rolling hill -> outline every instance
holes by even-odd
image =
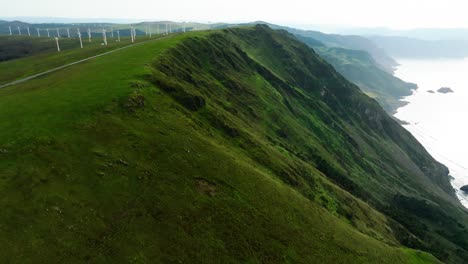
[[[416,140],[384,111],[380,106],[343,77],[310,48],[285,31],[275,31],[263,25],[248,27],[186,33],[150,41],[55,72],[46,76],[0,90],[0,189],[2,193],[0,219],[0,255],[5,262],[32,263],[309,263],[459,263],[468,258],[468,214],[456,198],[449,182],[447,169],[432,158]]]

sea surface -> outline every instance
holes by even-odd
[[[468,208],[468,196],[459,189],[464,185],[468,185],[468,58],[463,59],[444,59],[432,60],[396,59],[400,65],[394,75],[405,81],[416,83],[419,88],[412,94],[402,100],[410,103],[403,107],[399,108],[395,116],[401,120],[408,122],[404,127],[412,133],[424,146],[433,157],[448,167],[453,178],[451,182],[458,196],[463,204]],[[444,94],[436,91],[442,87],[450,87],[455,92]]]

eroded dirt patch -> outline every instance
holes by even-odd
[[[217,193],[217,189],[218,189],[215,183],[211,182],[206,179],[202,178],[195,178],[195,183],[196,189],[202,193],[211,197],[215,196]]]

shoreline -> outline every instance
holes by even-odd
[[[409,120],[400,116],[415,100],[421,99],[416,96],[425,96],[423,95],[432,89],[426,89],[416,80],[418,85],[418,89],[413,90],[411,94],[403,97],[399,101],[403,104],[396,108],[392,115],[397,121],[417,139],[430,154],[436,160],[448,168],[449,172],[448,177],[457,198],[464,207],[468,208],[468,194],[460,190],[461,187],[468,184],[468,174],[461,173],[460,170],[468,170],[465,166],[461,165],[445,155],[433,149],[434,145],[430,144],[430,140],[424,140],[424,137],[432,138],[431,131],[427,131],[420,128],[419,123],[425,120],[419,119]],[[405,81],[407,77],[398,76],[399,72],[405,65],[400,59],[397,59],[399,65],[395,71],[395,76]],[[447,94],[435,93],[430,96],[436,96],[438,101]],[[424,60],[425,62],[429,62],[431,60]],[[423,131],[428,134],[422,134]],[[422,60],[414,60],[418,62]],[[410,80],[410,82],[414,82],[414,80]]]

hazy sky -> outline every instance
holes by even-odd
[[[88,18],[105,18],[167,20],[208,22],[248,22],[258,20],[286,24],[313,24],[376,27],[383,26],[398,29],[407,29],[421,27],[468,27],[468,1],[456,0],[435,1],[431,0],[299,0],[276,1],[256,0],[215,1],[211,0],[96,0],[1,0],[0,7],[0,17],[30,16],[53,17]]]

